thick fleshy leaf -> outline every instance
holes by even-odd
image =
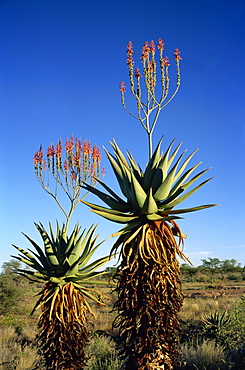
[[[195,154],[199,149],[196,149],[193,153],[189,154],[191,155],[187,157],[189,158],[186,159],[177,173],[174,180],[175,181],[179,178],[185,169],[189,162]]]
[[[127,205],[127,203],[120,197],[108,186],[100,179],[96,177],[94,177],[98,183],[104,187],[110,194],[114,199],[123,204]]]
[[[127,211],[128,207],[128,204],[125,202],[120,202],[109,195],[87,184],[83,184],[85,185],[81,186],[90,192],[98,196],[103,202],[107,204],[110,208],[115,209],[119,211]],[[86,204],[85,200],[84,202],[83,200],[82,202]]]
[[[173,186],[175,180],[175,174],[178,166],[184,154],[183,152],[182,154],[179,158],[176,163],[166,177],[163,182],[154,194],[154,199],[157,201],[161,201],[168,197],[169,194],[172,186]]]
[[[124,166],[130,171],[130,167],[125,157],[118,146],[114,138],[113,141],[114,142],[110,142],[111,146],[112,146],[117,157]]]
[[[134,220],[130,221],[126,226],[117,232],[112,234],[111,237],[114,237],[125,234],[132,230],[140,228],[142,226],[143,222],[142,218],[139,218],[139,217]]]
[[[188,178],[193,172],[202,162],[200,162],[188,170],[180,177],[178,181],[176,181],[173,187],[172,187],[170,192],[169,195],[170,196],[175,193],[177,189],[179,189]]]
[[[52,267],[57,266],[59,263],[57,258],[52,247],[52,243],[46,231],[41,223],[39,224],[41,225],[35,224],[35,225],[39,232],[43,240],[45,248],[45,252],[47,259],[48,263],[49,261],[50,267]]]
[[[47,267],[47,262],[45,254],[44,255],[43,251],[37,243],[27,235],[24,233],[22,233],[34,247],[36,249],[39,261],[41,262],[44,267]]]
[[[205,209],[216,206],[218,206],[218,204],[208,204],[210,205],[205,205],[193,207],[185,209],[181,209],[171,210],[166,211],[166,212],[168,215],[171,214],[181,214],[186,213],[193,212]]]
[[[138,218],[138,216],[124,215],[126,216],[113,215],[106,212],[98,211],[94,210],[90,210],[93,212],[111,221],[118,223],[127,223]]]
[[[213,178],[210,178],[199,185],[185,194],[181,197],[174,201],[167,204],[166,207],[166,208],[169,207],[167,208],[172,208],[178,204],[179,204],[188,198],[198,190],[212,179]]]
[[[154,176],[155,172],[156,169],[161,159],[160,151],[162,140],[162,138],[161,138],[157,146],[146,167],[146,169],[144,173],[143,186],[144,189],[147,193],[149,190],[151,186],[152,188],[152,180]]]
[[[162,216],[159,214],[156,213],[152,214],[146,215],[147,219],[151,221],[167,221],[176,219],[180,219],[182,217],[174,216],[175,215],[171,216],[165,216],[167,215]]]
[[[124,196],[128,199],[129,195],[129,194],[128,190],[130,185],[129,180],[127,176],[125,176],[125,170],[119,166],[119,165],[116,159],[109,153],[105,150],[107,154],[109,160],[115,175],[116,175],[117,180],[120,188]]]
[[[141,213],[144,214],[148,214],[157,213],[158,211],[158,207],[156,203],[152,194],[152,189],[151,187],[148,193],[143,206],[141,210]]]
[[[146,194],[145,192],[133,174],[132,172],[131,174],[132,192],[134,197],[135,197],[137,203],[137,207],[136,210],[141,210],[145,202],[146,198]]]
[[[128,206],[126,211],[122,212],[120,212],[114,209],[110,209],[105,207],[90,203],[83,201],[83,203],[94,210],[103,211],[109,213],[123,216],[124,214],[125,216],[125,212],[129,212],[132,208],[132,206]]]

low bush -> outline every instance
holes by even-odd
[[[116,343],[112,339],[104,337],[105,336],[94,335],[89,344],[87,350],[87,354],[89,357],[87,370],[121,370],[121,364],[118,358],[118,354],[116,348]]]

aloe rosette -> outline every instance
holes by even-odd
[[[201,162],[186,170],[187,165],[197,151],[195,151],[181,164],[185,152],[180,155],[174,164],[173,163],[182,144],[181,142],[171,155],[171,149],[175,140],[172,141],[164,155],[161,155],[161,143],[161,139],[143,173],[140,168],[129,151],[126,159],[114,140],[111,144],[114,150],[114,155],[106,152],[122,193],[126,199],[125,201],[103,182],[99,179],[96,180],[107,190],[107,194],[87,184],[82,185],[84,188],[99,197],[108,207],[105,207],[83,201],[95,213],[109,220],[117,223],[126,224],[121,230],[112,236],[123,234],[124,243],[128,242],[140,232],[145,226],[155,222],[168,222],[176,228],[174,220],[182,218],[179,215],[204,209],[215,206],[214,204],[200,206],[184,209],[175,209],[173,208],[188,198],[208,182],[210,178],[188,191],[187,191],[208,169],[202,171],[189,179]],[[177,236],[182,237],[182,234],[176,229]],[[147,256],[147,250],[142,250],[143,255]]]
[[[20,253],[19,256],[12,256],[32,269],[19,269],[18,272],[33,281],[43,283],[44,287],[38,295],[40,296],[32,312],[41,307],[41,313],[39,317],[40,339],[46,363],[47,369],[80,369],[85,363],[86,358],[84,350],[88,341],[89,333],[88,327],[89,315],[93,315],[88,299],[102,305],[97,297],[102,294],[90,286],[103,283],[95,279],[105,272],[97,271],[111,258],[105,257],[92,261],[90,260],[101,243],[97,243],[96,226],[92,225],[88,230],[82,230],[78,223],[68,237],[65,223],[61,228],[57,222],[57,229],[55,234],[50,223],[48,233],[41,223],[35,225],[43,241],[44,248],[40,247],[35,241],[25,234],[24,234],[36,251],[27,250],[14,246]]]
[[[122,346],[122,355],[126,360],[126,369],[153,369],[157,363],[158,368],[171,369],[177,353],[176,348],[178,341],[179,324],[177,315],[183,299],[179,277],[180,273],[178,256],[185,260],[189,260],[182,251],[183,240],[184,236],[176,222],[183,214],[213,207],[214,204],[205,205],[189,208],[174,209],[207,183],[210,178],[196,185],[201,176],[205,174],[208,169],[193,174],[200,164],[187,168],[189,163],[196,151],[183,160],[184,153],[178,156],[181,143],[172,151],[174,141],[172,141],[165,153],[161,155],[161,146],[162,140],[160,140],[144,171],[138,165],[129,151],[126,159],[115,141],[111,143],[114,153],[106,153],[125,200],[99,179],[96,180],[107,192],[102,191],[87,184],[82,185],[85,189],[96,195],[106,206],[99,205],[83,201],[95,213],[109,220],[124,225],[119,231],[111,236],[119,236],[112,248],[111,254],[121,246],[121,262],[118,268],[119,278],[117,287],[118,299],[115,305],[118,315],[114,323],[119,330]]]

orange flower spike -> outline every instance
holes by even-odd
[[[94,176],[99,176],[100,172],[100,168],[101,156],[100,148],[95,145],[94,144],[93,149],[92,155],[91,174]]]
[[[132,68],[133,64],[134,64],[133,57],[134,53],[133,49],[132,42],[130,41],[127,46],[127,51],[126,49],[127,57],[127,65]]]
[[[70,176],[71,180],[75,180],[76,178],[76,174],[74,170],[72,170],[70,174]]]
[[[87,174],[89,170],[90,166],[90,162],[91,146],[89,142],[90,141],[85,140],[82,147],[83,161],[83,174],[85,179],[87,178]]]
[[[141,69],[137,68],[135,70],[135,77],[138,78],[142,77],[141,73],[140,75],[140,70]]]
[[[66,153],[69,153],[70,151],[70,145],[68,139],[66,139],[65,145],[65,149]]]
[[[148,61],[150,48],[148,42],[148,41],[146,41],[142,49],[142,54],[140,59],[144,60],[143,61],[144,63],[147,59]]]
[[[85,140],[82,148],[82,152],[85,154],[90,154],[92,150],[89,141]]]
[[[48,159],[49,157],[53,157],[55,155],[55,151],[54,144],[50,144],[50,145],[47,150],[47,155]]]
[[[75,154],[73,160],[74,158],[74,165],[79,168],[77,169],[80,170],[81,160],[81,156],[82,146],[81,142],[77,137],[76,139],[75,150]]]
[[[100,162],[101,160],[101,154],[100,149],[98,146],[97,148],[95,144],[94,146],[93,151],[94,158],[95,158],[97,162]]]
[[[174,55],[175,61],[182,60],[182,58],[180,56],[180,52],[178,48],[176,48],[174,52]]]
[[[67,155],[69,155],[67,154],[71,155],[73,154],[74,142],[74,137],[71,137],[70,140],[66,139],[65,148]]]
[[[55,149],[54,144],[51,143],[47,150],[47,162],[49,170],[52,164],[52,170],[54,173],[54,165]]]
[[[64,169],[67,173],[69,169],[69,164],[67,160],[65,160],[64,163]]]
[[[155,54],[155,45],[153,39],[150,43],[149,50],[152,54]]]
[[[126,87],[124,82],[122,82],[124,81],[120,82],[119,87],[120,88],[120,92],[124,93],[125,91],[126,93]]]
[[[165,57],[163,58],[164,66],[168,66],[166,67],[170,66],[169,58],[167,57]]]
[[[74,138],[75,137],[71,136],[70,141],[70,146],[73,151],[74,145]]]
[[[56,162],[57,170],[59,171],[61,169],[61,165],[62,149],[62,143],[60,139],[59,141],[56,148]]]
[[[41,145],[39,151],[36,152],[33,159],[35,168],[35,173],[36,171],[37,176],[42,176],[42,171],[44,170],[45,172],[46,168],[46,161],[45,161],[42,147]]]
[[[133,42],[129,41],[127,47],[127,52],[126,50],[127,55],[133,55],[134,53],[132,43]]]
[[[158,44],[156,45],[159,50],[162,51],[164,50],[164,45],[165,45],[162,39],[160,37],[158,40]]]
[[[33,159],[34,165],[38,165],[40,162],[40,161],[42,162],[43,153],[42,152],[42,147],[41,145],[39,151],[36,152]]]
[[[56,148],[56,156],[57,158],[61,158],[62,154],[62,143],[60,139],[59,141]]]

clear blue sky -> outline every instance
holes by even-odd
[[[172,59],[174,48],[180,48],[183,59],[181,63],[182,82],[179,93],[161,114],[154,136],[154,145],[164,133],[163,148],[174,138],[184,142],[183,147],[190,153],[200,147],[191,164],[203,161],[202,169],[212,167],[208,175],[216,177],[182,206],[194,206],[209,203],[219,203],[219,207],[187,215],[179,224],[188,237],[185,244],[185,251],[195,265],[201,264],[201,258],[235,259],[245,265],[244,218],[245,205],[244,190],[245,177],[244,154],[244,115],[245,6],[244,0],[177,0],[125,1],[73,0],[0,0],[0,120],[1,124],[0,165],[1,170],[0,187],[1,200],[0,219],[0,265],[14,253],[12,243],[24,248],[31,247],[20,232],[24,232],[39,242],[38,234],[32,222],[42,221],[46,227],[48,222],[63,221],[63,216],[52,198],[43,191],[35,177],[32,160],[34,154],[41,144],[46,148],[49,144],[73,135],[110,148],[109,142],[114,136],[123,151],[128,148],[143,168],[147,158],[147,144],[146,135],[139,123],[126,114],[120,103],[119,82],[124,81],[128,86],[128,75],[125,52],[128,41],[133,41],[137,59],[144,41],[163,39],[166,46],[165,53]],[[87,227],[93,222],[99,222],[99,230],[102,240],[119,227],[91,213],[85,206],[81,205],[74,214],[73,222],[80,220],[82,226]],[[106,182],[116,190],[116,185],[108,163],[104,155],[103,162],[107,167]],[[96,255],[104,255],[110,248],[112,242],[107,242]],[[175,67],[173,62],[170,68],[172,87],[175,82]],[[89,201],[96,202],[95,197],[90,196]],[[131,99],[129,92],[126,99]]]

